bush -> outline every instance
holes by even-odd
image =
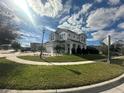
[[[17,42],[13,42],[12,44],[12,48],[16,51],[19,51],[17,50],[21,48],[21,47],[19,43]]]
[[[99,54],[99,50],[96,49],[96,48],[88,46],[87,49],[82,49],[82,54]]]

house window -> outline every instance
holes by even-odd
[[[54,34],[51,35],[51,40],[54,40]]]
[[[65,33],[61,33],[60,35],[60,39],[63,40],[65,39]]]
[[[63,39],[62,33],[60,36],[60,39]]]
[[[72,37],[75,38],[75,35]]]

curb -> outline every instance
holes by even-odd
[[[71,88],[65,89],[60,89],[46,90],[16,90],[4,89],[0,89],[0,93],[100,93],[100,92],[108,90],[121,84],[124,83],[124,74],[122,74],[122,75],[111,80],[106,81],[101,83],[91,85],[80,87]]]

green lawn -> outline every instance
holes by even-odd
[[[116,58],[111,60],[112,65],[113,64],[117,64],[120,65],[124,67],[124,57],[120,57],[122,58]]]
[[[124,72],[124,68],[121,66],[113,64],[108,64],[100,62],[101,63],[89,64],[82,65],[68,66],[35,66],[19,64],[9,61],[3,58],[1,58],[0,61],[0,88],[3,89],[5,88],[10,89],[49,89],[64,88],[77,87],[81,86],[88,85],[100,82],[114,78],[120,75]]]
[[[97,60],[105,58],[105,56],[101,55],[84,55],[80,56],[72,55],[65,55],[61,56],[49,57],[44,59],[40,59],[39,56],[20,56],[18,57],[26,60],[36,61],[41,62],[45,61],[50,62],[73,62],[80,61],[93,60]]]

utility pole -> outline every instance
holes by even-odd
[[[43,50],[44,37],[45,29],[43,29],[42,34],[42,42],[41,47],[40,58],[42,58]]]
[[[108,35],[108,56],[107,61],[110,65],[111,61],[111,53],[110,49],[111,43],[111,37],[112,36]]]

